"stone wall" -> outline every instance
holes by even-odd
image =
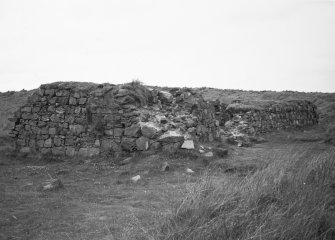
[[[315,105],[308,101],[298,100],[291,100],[289,101],[282,101],[278,102],[274,101],[266,101],[250,104],[246,104],[239,102],[233,103],[227,106],[226,110],[229,115],[230,120],[225,123],[224,131],[226,136],[234,138],[239,143],[248,144],[248,137],[257,135],[259,134],[281,129],[300,128],[313,125],[318,123],[318,119],[317,109]]]
[[[119,155],[124,152],[145,151],[149,149],[161,149],[172,151],[180,147],[186,139],[192,139],[200,141],[212,141],[219,136],[219,130],[213,106],[194,93],[187,90],[169,92],[146,88],[138,84],[113,85],[109,84],[77,83],[68,82],[63,84],[58,82],[41,86],[38,91],[29,98],[28,103],[21,107],[10,120],[15,124],[10,135],[16,138],[17,148],[22,152],[37,152],[73,156],[77,155],[86,156],[93,156],[101,154],[112,155]]]
[[[234,103],[227,106],[217,101],[213,102],[206,101],[192,89],[186,88],[175,88],[164,91],[158,88],[147,88],[135,82],[121,85],[65,82],[58,82],[42,85],[15,114],[10,120],[13,122],[13,128],[10,134],[15,137],[18,150],[22,152],[40,152],[44,154],[50,153],[58,155],[81,156],[109,155],[118,156],[124,153],[161,149],[172,152],[181,147],[189,148],[183,145],[184,141],[205,142],[222,139],[222,135],[235,137],[244,134],[253,135],[277,129],[292,127],[300,127],[317,123],[318,119],[315,106],[307,101],[272,102],[261,103],[264,105],[247,105],[240,103]]]

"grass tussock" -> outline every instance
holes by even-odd
[[[306,154],[292,151],[280,156],[275,156],[266,168],[244,178],[232,177],[227,177],[218,183],[211,177],[205,176],[196,184],[192,185],[188,190],[185,198],[159,226],[148,239],[184,240],[189,239],[199,240],[206,239],[295,239],[335,239],[335,151],[322,153],[310,159],[306,159]]]
[[[151,97],[151,93],[149,89],[148,88],[144,86],[142,82],[138,80],[133,80],[132,82],[122,85],[123,90],[124,89],[127,89],[129,92],[129,97],[133,98],[138,105],[140,106],[144,106],[148,105],[149,102]]]

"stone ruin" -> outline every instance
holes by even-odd
[[[159,88],[148,88],[136,82],[119,85],[70,82],[58,82],[43,85],[29,97],[28,102],[18,110],[10,120],[13,124],[10,135],[16,139],[16,146],[18,150],[25,153],[36,152],[47,154],[74,156],[86,156],[90,157],[99,155],[118,156],[132,152],[158,150],[173,152],[180,148],[195,149],[200,142],[229,141],[242,146],[247,146],[251,139],[264,132],[291,127],[295,128],[315,124],[319,121],[315,106],[307,101],[269,102],[263,106],[246,105],[236,102],[229,105],[224,104],[219,101],[206,101],[192,89],[186,88],[174,88],[164,91]]]

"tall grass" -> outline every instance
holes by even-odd
[[[335,124],[333,123],[331,124],[330,124],[326,127],[325,136],[324,138],[325,142],[330,144],[335,145]]]
[[[139,106],[144,106],[148,104],[150,100],[151,94],[148,88],[143,85],[143,83],[138,80],[133,80],[132,82],[128,83],[122,85],[122,88],[125,89],[129,90],[129,91],[128,95],[135,100],[135,102],[139,104]]]
[[[335,154],[334,150],[322,153],[313,157],[308,157],[308,154],[291,149],[285,153],[276,154],[266,168],[244,178],[232,177],[225,177],[219,182],[207,175],[202,178],[199,182],[188,189],[186,196],[180,204],[173,210],[171,215],[154,231],[154,239],[183,240],[192,239],[196,240],[211,239],[277,239],[335,239]]]

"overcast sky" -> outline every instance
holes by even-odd
[[[335,92],[335,0],[202,0],[53,0],[0,0],[0,91],[28,89],[37,88],[40,84],[57,81],[80,81],[122,83],[137,79],[149,85],[186,87],[199,87],[203,86],[228,89],[265,90],[287,90]]]

